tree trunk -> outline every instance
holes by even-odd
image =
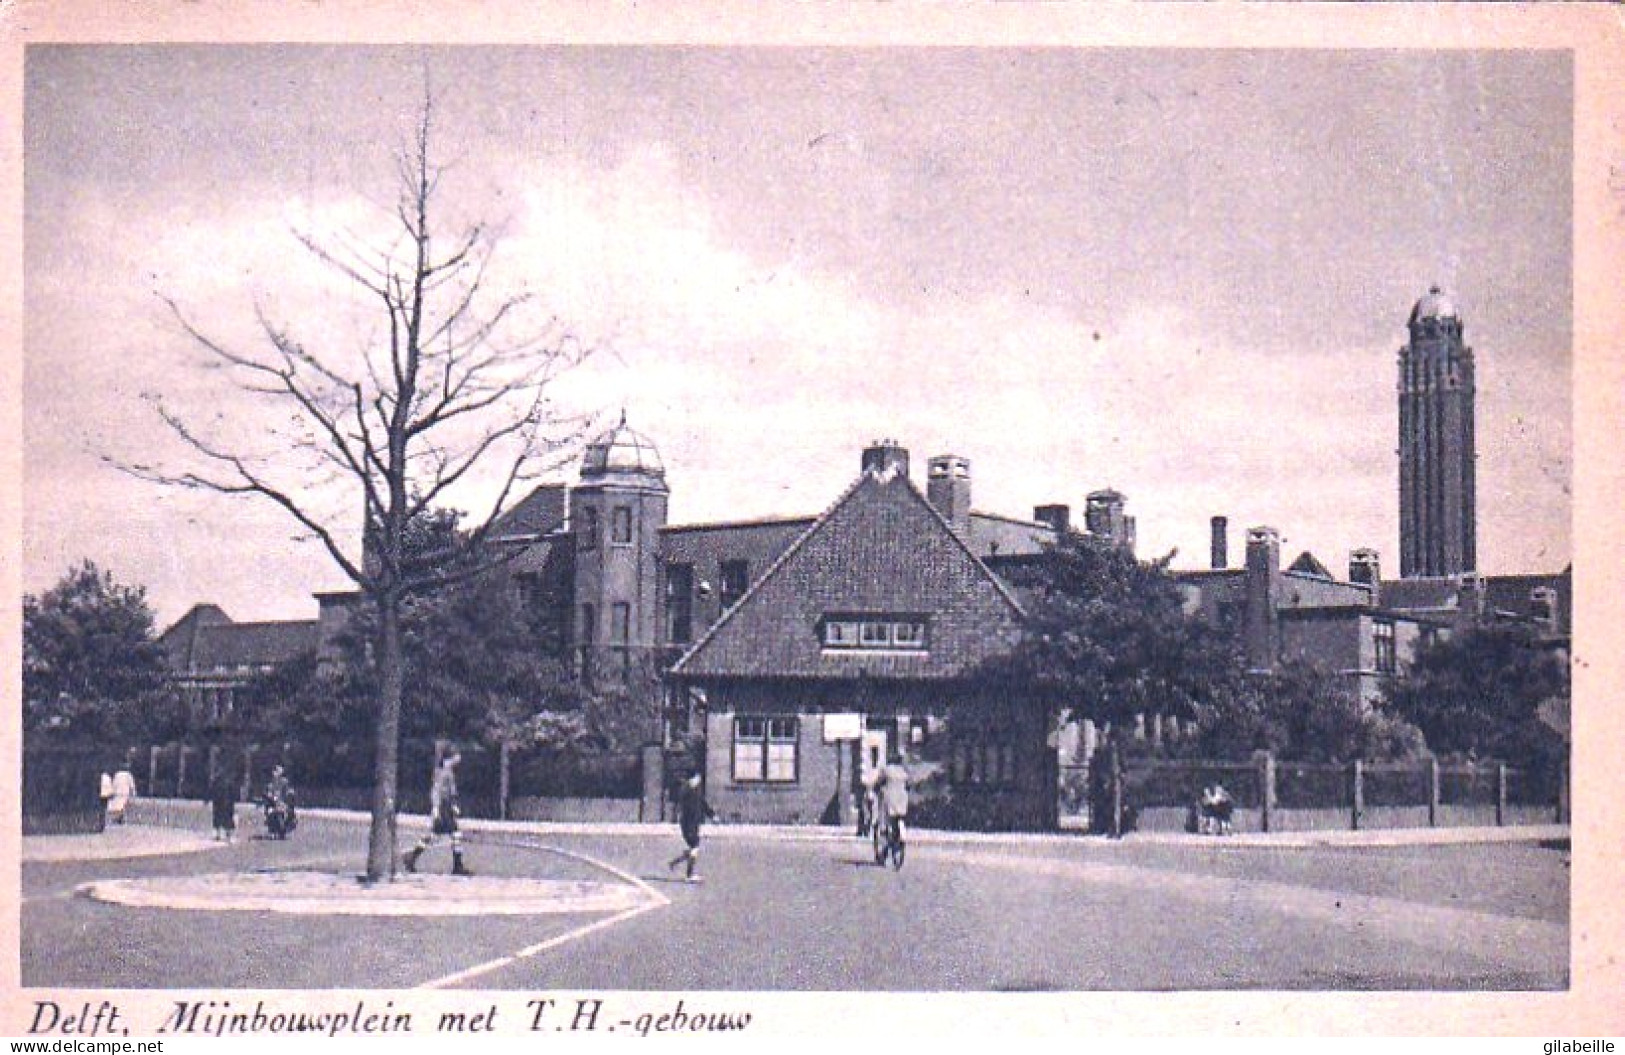
[[[399,734],[403,684],[403,658],[399,630],[399,604],[393,597],[378,598],[379,618],[378,660],[380,680],[375,747],[375,774],[366,877],[369,882],[394,878],[397,858],[397,835],[396,828]]]

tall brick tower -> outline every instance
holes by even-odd
[[[1400,350],[1398,360],[1401,577],[1454,576],[1476,570],[1476,520],[1474,407],[1475,392],[1473,352],[1464,344],[1462,324],[1454,302],[1435,286],[1417,302],[1408,320],[1409,342]]]

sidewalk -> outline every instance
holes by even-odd
[[[1219,838],[1167,831],[1133,832],[1118,840],[1072,832],[1053,833],[969,832],[909,828],[909,839],[916,844],[957,844],[1060,845],[1101,848],[1152,845],[1211,849],[1341,847],[1382,847],[1537,842],[1569,839],[1569,825],[1544,824],[1495,827],[1423,827],[1352,830],[1312,830],[1266,833],[1249,831]],[[568,835],[614,837],[647,837],[675,829],[675,822],[656,823],[509,821],[463,819],[464,832],[528,835]],[[705,828],[706,839],[757,839],[803,842],[854,842],[858,839],[849,827],[714,823]],[[300,817],[363,824],[369,819],[365,811],[314,807],[300,810]],[[401,814],[398,825],[402,832],[427,830],[427,817]],[[205,816],[200,804],[175,801],[169,804],[195,807],[201,824]]]
[[[1536,842],[1569,839],[1569,825],[1524,825],[1499,827],[1411,828],[1352,830],[1313,830],[1269,833],[1249,832],[1220,837],[1161,831],[1131,833],[1119,840],[1077,833],[969,832],[909,828],[909,841],[919,844],[1023,844],[1104,847],[1156,845],[1211,849],[1273,847],[1378,847]],[[464,831],[540,835],[647,836],[673,827],[675,823],[585,823],[473,820],[464,820]],[[857,835],[847,827],[714,823],[705,828],[706,839],[757,839],[803,842],[857,842]],[[364,823],[368,816],[360,811],[312,810],[308,814]],[[427,818],[401,816],[402,828],[427,827]]]

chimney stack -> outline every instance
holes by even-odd
[[[1047,525],[1059,536],[1066,535],[1071,529],[1070,508],[1067,504],[1049,504],[1034,507],[1033,520]]]
[[[1349,578],[1350,582],[1368,586],[1373,607],[1379,603],[1380,575],[1379,554],[1374,549],[1360,548],[1351,552],[1349,563]]]
[[[1210,565],[1213,570],[1222,570],[1228,567],[1228,551],[1227,534],[1228,522],[1226,516],[1213,516],[1210,521],[1211,533],[1211,561]]]
[[[970,462],[966,458],[950,453],[929,458],[928,465],[927,499],[962,539],[968,539],[970,530],[971,488]]]
[[[1103,489],[1089,494],[1086,499],[1085,522],[1088,531],[1091,535],[1108,543],[1132,550],[1134,546],[1134,518],[1126,516],[1124,511],[1126,500],[1124,495],[1112,489]]]
[[[875,440],[862,453],[861,468],[863,472],[870,473],[899,475],[906,478],[909,474],[909,453],[898,441],[890,439]]]
[[[1262,526],[1248,529],[1245,562],[1245,649],[1249,668],[1254,671],[1273,671],[1279,655],[1277,603],[1280,584],[1280,536],[1274,528]]]

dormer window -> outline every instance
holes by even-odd
[[[841,651],[885,651],[924,652],[927,648],[927,619],[921,615],[861,614],[832,614],[825,617],[820,623],[820,636],[823,649]]]

